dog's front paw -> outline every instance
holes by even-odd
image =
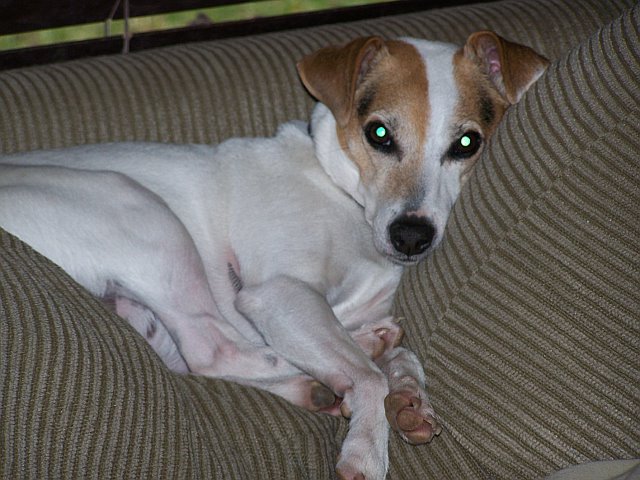
[[[384,413],[382,409],[383,395],[376,395],[375,392],[365,397],[374,400],[363,409],[356,408],[352,417],[349,431],[342,445],[336,468],[337,477],[342,480],[385,480],[388,467],[388,437],[389,429],[384,417]]]
[[[391,391],[384,400],[386,417],[392,429],[398,432],[403,439],[411,444],[420,444],[428,442],[442,431],[426,393],[413,378],[407,377],[403,382]]]

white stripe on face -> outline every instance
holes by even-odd
[[[428,84],[429,117],[427,123],[426,140],[421,174],[425,196],[422,200],[420,212],[431,220],[436,228],[437,236],[441,236],[447,221],[449,211],[458,194],[460,187],[459,172],[442,160],[449,149],[454,128],[455,116],[459,98],[459,94],[454,76],[453,58],[459,47],[446,43],[409,40],[421,54],[425,65]]]

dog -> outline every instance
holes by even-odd
[[[393,298],[404,267],[422,261],[441,241],[452,205],[503,115],[543,73],[549,62],[530,48],[507,41],[491,31],[474,32],[463,47],[416,39],[357,38],[345,45],[324,48],[303,58],[297,66],[302,83],[318,101],[309,123],[284,123],[273,138],[230,139],[217,146],[134,143],[102,144],[5,156],[0,162],[0,225],[52,260],[95,295],[105,300],[143,336],[172,370],[232,380],[265,389],[307,409],[351,418],[336,469],[340,479],[383,479],[388,469],[388,425],[412,445],[427,442],[442,429],[427,397],[423,367],[414,353],[400,346],[403,330],[391,313]]]

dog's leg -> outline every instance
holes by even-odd
[[[387,454],[388,426],[385,416],[384,399],[388,392],[386,377],[375,364],[359,347],[339,322],[323,296],[304,283],[287,277],[278,277],[257,286],[247,286],[239,292],[236,302],[237,309],[251,320],[271,347],[290,362],[331,388],[336,394],[344,398],[343,403],[352,412],[349,432],[344,442],[337,468],[340,477],[348,479],[365,478],[369,480],[382,480],[387,470],[388,462]]]
[[[247,340],[231,325],[219,313],[209,290],[208,282],[195,247],[191,248],[188,243],[191,237],[182,239],[182,260],[178,266],[165,262],[158,262],[155,267],[161,270],[154,272],[154,278],[172,279],[172,285],[152,289],[139,285],[136,290],[139,301],[152,310],[167,328],[185,359],[191,372],[215,378],[223,378],[262,389],[283,397],[292,403],[312,411],[321,411],[333,405],[335,398],[331,390],[310,376],[306,375],[267,345],[254,343]],[[161,252],[164,247],[159,243],[153,251]]]
[[[149,232],[140,251],[132,251],[128,258],[136,258],[135,253],[153,252],[152,256],[147,256],[146,261],[132,262],[128,265],[126,275],[115,275],[115,282],[122,285],[122,295],[146,307],[160,320],[175,343],[191,372],[211,377],[231,379],[243,383],[263,382],[267,385],[277,385],[273,378],[282,378],[284,383],[302,373],[267,346],[256,344],[246,340],[219,312],[209,288],[209,284],[197,250],[188,234],[180,235],[170,231],[171,225],[156,218],[155,224],[162,233],[157,239],[152,238]],[[116,307],[120,313],[131,316],[131,308],[122,301]],[[287,389],[280,385],[277,393],[286,394]],[[139,313],[134,313],[133,320],[139,320]]]
[[[432,407],[427,396],[423,369],[415,354],[399,346],[404,334],[403,330],[396,319],[391,316],[379,321],[367,324],[350,333],[358,344],[376,363],[387,376],[389,384],[389,393],[385,400],[386,416],[391,426],[406,441],[413,444],[427,443],[435,435],[439,434],[441,430]],[[344,409],[343,413],[350,413]]]
[[[336,402],[335,396],[331,390],[316,380],[300,371],[291,365],[287,368],[291,373],[287,376],[282,376],[282,367],[273,372],[269,370],[269,375],[281,375],[270,378],[255,379],[244,377],[236,377],[221,372],[220,377],[265,390],[282,397],[294,404],[311,411],[333,413],[339,414],[339,408],[332,409]],[[143,336],[154,350],[171,370],[181,373],[188,373],[189,369],[175,342],[162,322],[150,309],[127,297],[116,293],[117,285],[111,288],[115,292],[104,300],[118,315],[126,320],[139,334]],[[271,357],[274,363],[286,361],[272,352]],[[259,370],[263,365],[257,363],[251,371]]]
[[[399,324],[397,320],[390,316],[378,322],[366,324],[356,330],[350,332],[350,334],[360,347],[372,360],[376,360],[384,354],[400,344],[404,335],[404,331]]]
[[[118,314],[126,318],[142,334],[148,338],[149,327],[164,330],[168,335],[148,339],[152,346],[171,367],[210,377],[223,378],[260,388],[283,397],[293,403],[313,411],[322,411],[334,404],[335,396],[328,388],[296,368],[266,345],[247,341],[219,312],[210,290],[208,280],[198,252],[191,237],[168,209],[154,202],[145,213],[154,219],[153,228],[146,231],[142,241],[127,245],[127,258],[145,260],[129,262],[118,267],[113,269],[116,288],[115,307]],[[120,218],[121,228],[134,230],[140,222],[123,214]]]
[[[181,373],[188,373],[189,369],[177,346],[164,325],[156,316],[152,311],[137,302],[125,297],[116,294],[113,299],[113,306],[117,315],[125,319],[139,334],[143,336],[158,355],[171,370]]]
[[[441,429],[426,392],[425,378],[422,366],[414,353],[402,347],[397,347],[386,352],[375,361],[387,376],[389,383],[389,393],[385,400],[385,409],[387,418],[392,428],[399,433],[404,440],[412,444],[428,443],[436,435],[440,433]]]

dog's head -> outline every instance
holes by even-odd
[[[509,42],[492,32],[473,33],[462,48],[447,44],[414,39],[384,40],[378,37],[360,38],[340,47],[324,48],[304,58],[298,65],[300,76],[307,89],[319,102],[312,119],[312,130],[318,158],[333,181],[364,207],[367,220],[372,226],[376,248],[394,261],[405,264],[417,262],[440,242],[452,206],[477,159],[507,108],[516,103],[535,80],[545,71],[548,61],[527,47]]]

